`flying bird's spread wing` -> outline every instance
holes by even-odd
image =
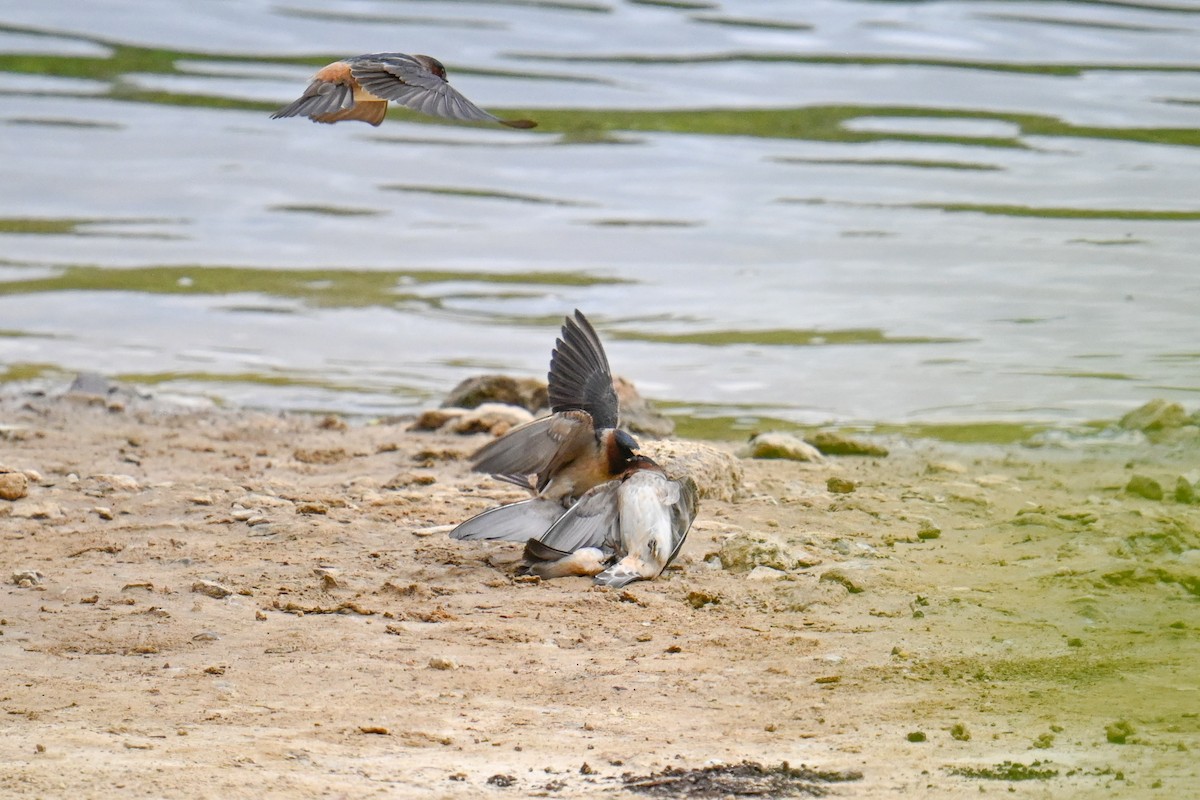
[[[443,78],[432,72],[415,58],[402,54],[379,54],[355,58],[351,66],[352,75],[366,91],[379,98],[396,102],[410,109],[433,116],[466,121],[494,122],[514,127],[534,127],[525,120],[504,120],[481,109],[456,90]]]

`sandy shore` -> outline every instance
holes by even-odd
[[[1089,446],[971,447],[892,439],[885,458],[841,457],[818,464],[748,460],[738,501],[705,500],[679,563],[658,580],[611,593],[578,578],[538,584],[513,578],[518,545],[450,541],[445,527],[517,493],[467,470],[461,458],[487,438],[408,431],[405,425],[238,411],[190,411],[133,400],[115,409],[81,399],[11,397],[0,403],[0,464],[28,476],[27,496],[0,503],[0,795],[10,797],[557,797],[720,796],[731,792],[715,772],[695,777],[686,793],[662,771],[750,761],[827,771],[825,784],[808,773],[776,774],[782,787],[840,797],[952,797],[994,792],[1036,797],[1185,797],[1200,785],[1200,509],[1171,499],[1177,477],[1200,468],[1196,439],[1152,445],[1135,437]],[[1123,491],[1135,472],[1167,486],[1166,500],[1152,500]],[[853,482],[853,492],[830,493],[831,476]]]

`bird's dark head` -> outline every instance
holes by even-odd
[[[608,474],[615,476],[623,473],[637,457],[635,452],[638,448],[638,444],[632,436],[624,431],[617,429],[604,434],[606,438],[605,447],[608,463]]]
[[[438,59],[425,55],[414,55],[413,58],[423,65],[427,69],[435,75],[443,80],[447,79],[446,71],[443,65]]]

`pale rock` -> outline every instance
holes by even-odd
[[[15,501],[27,496],[28,492],[29,480],[25,473],[12,471],[14,472],[0,472],[0,499],[8,501]]]
[[[495,403],[485,403],[449,421],[444,428],[447,432],[465,434],[488,432],[500,435],[519,425],[532,421],[533,417],[531,413],[520,407]]]
[[[222,599],[232,594],[232,590],[214,581],[200,580],[193,583],[192,587],[192,591],[216,599]]]
[[[810,554],[795,550],[777,538],[766,534],[755,534],[739,533],[726,538],[715,555],[719,558],[724,568],[734,572],[748,572],[758,567],[765,567],[784,572],[813,566],[821,561]]]
[[[1154,399],[1125,414],[1119,422],[1120,427],[1129,430],[1136,430],[1145,432],[1163,430],[1181,427],[1187,422],[1187,413],[1180,404],[1161,399]]]
[[[730,453],[710,445],[696,442],[666,440],[641,442],[638,452],[654,459],[671,478],[678,479],[689,477],[696,483],[699,495],[703,499],[712,499],[729,502],[735,499],[742,490],[744,470],[738,459]]]
[[[450,422],[467,414],[468,409],[460,407],[451,407],[426,410],[421,413],[411,426],[412,430],[434,431],[442,428]]]
[[[752,581],[776,581],[782,578],[787,574],[784,571],[770,567],[761,565],[755,567],[747,574],[746,579]]]
[[[65,515],[63,508],[59,505],[48,501],[42,502],[36,502],[28,500],[22,500],[14,503],[9,514],[13,517],[40,520],[55,520],[62,519]]]
[[[13,583],[22,588],[31,588],[41,585],[45,578],[45,575],[36,569],[26,569],[14,572],[11,577]]]
[[[751,439],[748,444],[739,451],[739,456],[760,459],[781,459],[805,462],[820,462],[825,459],[819,450],[799,437],[792,434],[780,432],[768,432],[758,434]]]
[[[140,484],[136,479],[131,476],[123,474],[98,474],[90,477],[99,484],[102,491],[113,491],[135,493],[141,490]]]

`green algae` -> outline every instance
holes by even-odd
[[[1143,221],[1200,221],[1200,210],[1165,210],[1040,207],[1017,205],[960,203],[950,204],[928,203],[915,203],[906,205],[911,208],[932,209],[953,213],[977,213],[995,216],[1020,217],[1031,217],[1053,219]]]
[[[793,23],[763,19],[736,17],[720,15],[693,15],[690,20],[700,23],[740,28],[790,31],[813,31],[815,26],[805,23]]]
[[[292,205],[278,205],[269,207],[269,210],[291,213],[304,213],[318,215],[341,217],[358,216],[376,216],[385,213],[380,210],[317,205],[290,204]]]
[[[375,271],[367,270],[278,270],[194,265],[112,269],[84,266],[69,266],[50,277],[0,282],[0,296],[63,291],[115,291],[186,295],[235,295],[241,293],[255,293],[298,300],[315,307],[353,307],[390,306],[407,299],[436,304],[436,298],[417,297],[404,293],[404,287],[419,284],[475,282],[503,285],[570,286],[615,285],[626,281],[600,277],[581,272],[539,272],[493,273],[440,270]]]
[[[33,380],[50,375],[60,374],[64,371],[60,366],[52,364],[29,362],[20,362],[3,365],[0,369],[0,383]]]
[[[1049,425],[1009,422],[973,422],[969,423],[916,423],[901,425],[882,424],[875,427],[873,432],[883,434],[895,434],[905,438],[930,439],[946,442],[964,444],[1013,444],[1026,442],[1035,436],[1050,429]]]
[[[911,667],[914,672],[932,678],[971,683],[1006,684],[1022,691],[1028,690],[1032,683],[1048,684],[1076,688],[1116,678],[1152,666],[1150,662],[1140,661],[1131,656],[1111,655],[1087,655],[1074,652],[1065,655],[1020,657],[951,657],[915,663]]]
[[[853,345],[875,344],[898,345],[959,343],[967,340],[949,338],[910,336],[891,336],[877,328],[820,330],[790,329],[738,330],[710,331],[674,334],[630,331],[614,331],[609,335],[613,338],[659,343],[717,346],[738,345],[794,346]]]
[[[968,171],[1003,171],[1003,167],[992,164],[943,160],[871,158],[820,158],[780,157],[773,159],[776,163],[835,166],[896,167],[920,169],[934,169]]]
[[[1012,782],[1034,780],[1048,780],[1058,776],[1058,770],[1046,767],[1046,762],[1035,761],[1028,765],[1007,760],[993,766],[985,767],[947,767],[946,769],[950,774],[974,779],[991,780],[999,780]]]
[[[502,200],[544,205],[576,207],[584,207],[591,204],[581,202],[519,193],[469,188],[433,186],[426,185],[386,184],[377,188],[389,191],[490,200]]]

